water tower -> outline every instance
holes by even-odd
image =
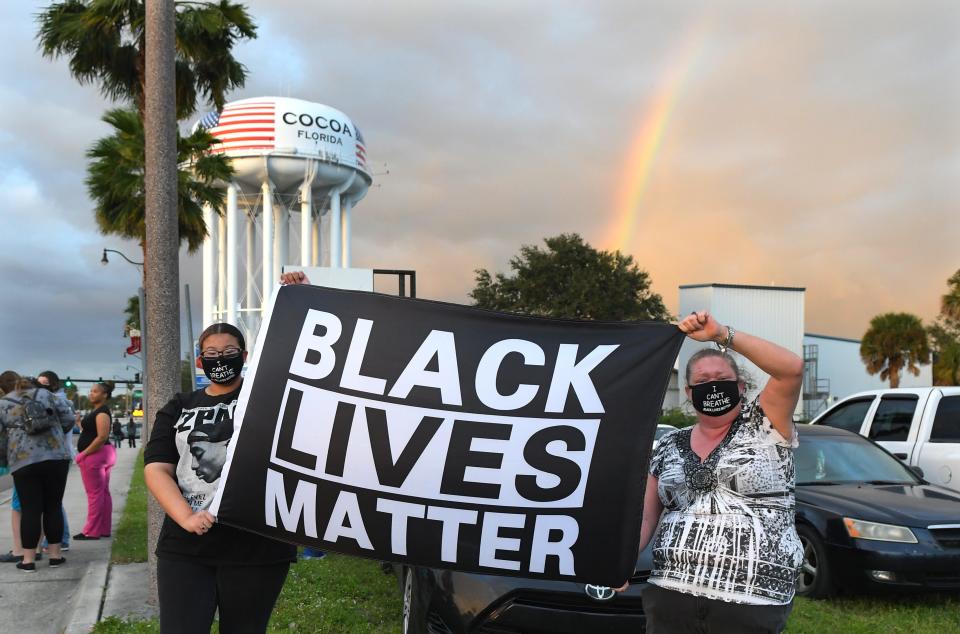
[[[222,184],[226,191],[226,214],[218,217],[211,208],[205,209],[204,218],[210,235],[203,245],[203,326],[222,320],[239,326],[253,343],[265,305],[284,265],[351,267],[351,211],[366,194],[373,180],[366,163],[366,148],[360,131],[346,113],[322,104],[292,98],[261,97],[229,102],[221,112],[204,115],[195,125],[206,129],[221,141],[213,151],[229,156],[236,174],[231,182]]]

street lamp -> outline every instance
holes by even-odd
[[[141,358],[142,365],[141,370],[143,378],[143,382],[144,394],[146,391],[146,344],[147,340],[146,335],[145,304],[145,291],[142,285],[138,290],[141,338],[142,343]],[[137,262],[132,260],[123,253],[117,250],[104,248],[100,262],[103,266],[109,264],[107,253],[114,253],[120,256],[129,263],[140,268],[142,274],[143,262]]]
[[[132,260],[124,254],[117,250],[104,248],[100,262],[103,265],[107,265],[109,261],[107,254],[109,252],[114,253],[120,255],[123,259],[132,264],[139,267],[143,267],[143,262],[137,262]]]

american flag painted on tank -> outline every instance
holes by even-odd
[[[271,150],[275,148],[276,108],[272,101],[262,100],[238,102],[227,104],[221,113],[210,113],[201,119],[200,125],[206,127],[208,122],[214,124],[207,129],[214,136],[221,142],[211,152],[258,149],[263,150]]]
[[[356,139],[355,143],[356,149],[356,158],[358,167],[366,168],[366,159],[365,140],[359,128],[354,124],[354,130],[356,134]]]

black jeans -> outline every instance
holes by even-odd
[[[280,593],[289,569],[289,563],[243,566],[218,566],[158,558],[158,586],[161,634],[209,634],[215,613],[219,608],[219,631],[224,634],[244,633],[259,634],[265,632],[275,603]]]
[[[643,590],[643,605],[647,620],[647,634],[778,634],[783,631],[792,608],[792,603],[783,605],[748,605],[709,599],[663,588],[650,584]]]
[[[36,463],[20,468],[12,474],[21,505],[21,520],[20,535],[23,548],[33,550],[38,544],[41,532],[41,524],[49,544],[59,544],[63,537],[63,517],[61,508],[70,462],[69,460],[49,460]]]

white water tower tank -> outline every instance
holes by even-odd
[[[211,208],[204,211],[209,235],[203,246],[203,326],[220,320],[242,326],[251,342],[257,332],[264,305],[284,265],[317,266],[327,261],[331,268],[350,268],[351,211],[366,194],[373,180],[367,165],[365,144],[359,128],[345,113],[324,104],[286,97],[257,97],[227,103],[221,112],[210,112],[199,119],[194,127],[203,127],[221,141],[213,151],[230,157],[235,174],[231,182],[223,184],[227,201],[225,215],[218,218]],[[299,234],[299,257],[291,257],[290,233]],[[326,240],[321,235],[321,219],[329,219]],[[291,224],[292,212],[300,214],[299,222]]]

